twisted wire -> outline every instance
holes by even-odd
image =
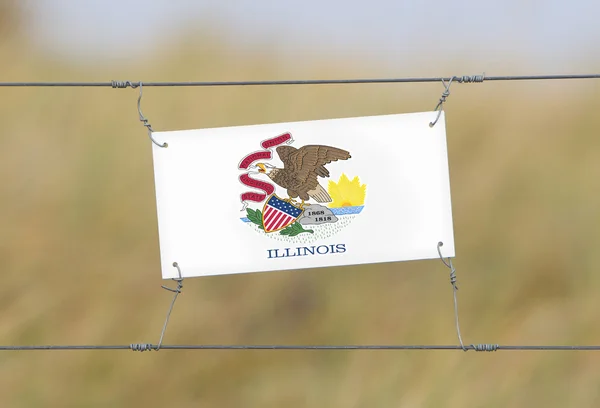
[[[166,290],[173,292],[174,294],[171,304],[166,317],[160,337],[156,350],[158,351],[161,347],[171,314],[178,296],[181,292],[183,287],[183,279],[181,274],[181,270],[177,262],[174,262],[173,265],[177,269],[178,273],[178,278],[172,279],[177,282],[177,287],[174,289],[167,287],[163,285],[161,287]]]
[[[458,77],[454,77],[454,81],[461,83],[479,83],[483,82],[486,78],[485,77],[485,73],[481,75],[477,75],[467,76],[469,75]]]
[[[453,290],[454,310],[456,331],[460,346],[463,351],[473,350],[478,351],[485,351],[487,352],[499,350],[499,345],[495,344],[481,344],[465,346],[463,342],[460,329],[458,308],[457,295],[458,288],[457,281],[456,270],[452,263],[452,259],[447,257],[448,261],[444,260],[440,249],[443,245],[443,242],[439,241],[437,247],[439,256],[444,265],[450,269],[450,280]]]
[[[440,249],[443,245],[443,242],[439,241],[437,246],[437,250],[440,258],[444,265],[450,269],[450,282],[453,288],[454,308],[455,319],[455,323],[458,339],[461,347],[464,351],[468,350],[464,346],[460,330],[459,318],[457,297],[457,293],[458,289],[457,282],[456,271],[454,267],[450,258],[448,258],[448,262],[445,261],[443,257]]]
[[[141,352],[153,350],[159,350],[158,346],[153,346],[152,344],[144,343],[137,343],[139,344],[134,343],[129,346],[132,351],[137,351]]]
[[[450,86],[452,82],[456,77],[452,77],[448,82],[448,84],[442,79],[442,84],[444,85],[445,89],[442,94],[438,103],[434,110],[437,111],[437,115],[434,121],[429,123],[429,126],[432,127],[437,123],[441,115],[443,109],[443,105],[446,101],[447,98],[450,94]],[[461,80],[465,81],[467,80],[471,81],[471,77],[465,77],[461,77]]]
[[[136,83],[129,81],[118,81],[113,80],[111,83],[112,88],[118,88],[123,89],[129,87],[136,89],[139,85],[140,87],[141,82]]]
[[[147,128],[148,136],[153,143],[158,146],[164,148],[168,147],[168,144],[166,142],[161,144],[156,141],[153,136],[153,130],[151,125],[148,120],[143,114],[141,107],[141,102],[143,94],[143,85],[141,81],[135,86],[129,81],[120,82],[118,81],[113,81],[113,84],[118,88],[123,88],[128,85],[134,87],[139,86],[139,96],[137,102],[137,106],[139,118],[143,125]]]

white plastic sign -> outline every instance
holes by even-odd
[[[164,279],[178,277],[172,262],[177,262],[184,277],[285,270],[438,258],[437,245],[442,240],[444,257],[454,257],[454,242],[444,112],[434,127],[428,126],[438,112],[415,113],[179,131],[154,132],[153,137],[160,144],[167,142],[169,147],[153,146],[153,153],[162,275]]]

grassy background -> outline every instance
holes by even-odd
[[[157,342],[171,295],[161,289],[150,142],[135,110],[137,90],[101,88],[2,88],[0,100],[1,247],[0,344],[128,344],[134,342]],[[598,344],[600,337],[599,289],[600,157],[598,84],[594,81],[455,84],[446,107],[462,330],[465,343],[536,344]],[[297,407],[533,407],[598,406],[600,402],[600,355],[590,352],[503,352],[490,353],[430,351],[164,351],[138,354],[126,351],[0,352],[0,405],[8,407],[58,406]],[[448,271],[438,260],[382,265],[187,279],[172,318],[164,343],[291,344],[457,344]],[[223,88],[147,88],[142,108],[156,130],[164,130],[424,111],[433,109],[442,90],[440,84],[372,85]],[[301,69],[263,54],[238,56],[229,45],[209,36],[180,42],[157,55],[125,66],[116,60],[93,66],[79,65],[47,55],[28,44],[5,10],[1,13],[0,70],[3,80],[225,80],[295,78],[334,78],[388,75],[374,63],[322,59],[305,64]],[[458,72],[456,63],[442,72]]]

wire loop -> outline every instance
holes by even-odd
[[[442,94],[436,107],[436,108],[433,110],[438,112],[435,120],[434,121],[429,123],[429,126],[432,127],[436,124],[440,117],[443,109],[443,105],[447,98],[450,94],[450,86],[455,77],[451,77],[447,85],[444,80],[445,79],[441,79],[443,85],[444,85],[445,89]]]
[[[139,119],[148,130],[148,135],[151,141],[156,145],[164,148],[169,147],[167,143],[160,144],[154,139],[152,134],[153,130],[150,123],[149,123],[147,118],[143,114],[141,108],[141,102],[143,94],[143,85],[141,81],[138,84],[140,90],[138,99],[137,104],[138,111],[139,115]]]
[[[139,351],[141,352],[153,350],[155,351],[159,351],[162,345],[163,339],[168,325],[169,319],[178,296],[181,292],[183,287],[183,278],[179,267],[177,262],[174,262],[173,265],[177,269],[178,273],[178,278],[172,278],[172,280],[177,282],[177,287],[174,289],[161,285],[162,288],[169,291],[174,292],[174,296],[171,303],[163,326],[158,344],[155,346],[149,343],[134,343],[130,344],[129,348],[133,351]]]
[[[172,278],[173,281],[177,282],[177,287],[174,289],[161,285],[163,289],[173,292],[174,294],[171,304],[166,317],[160,337],[158,344],[155,350],[158,351],[162,344],[172,310],[179,294],[181,293],[183,286],[183,279],[181,274],[181,270],[177,262],[174,262],[173,265],[177,269],[178,273],[178,278]]]
[[[453,288],[454,305],[455,321],[458,339],[459,339],[460,345],[464,352],[468,350],[464,346],[460,330],[458,310],[457,297],[457,293],[458,289],[457,284],[456,271],[452,263],[451,258],[447,258],[448,262],[445,261],[443,257],[440,249],[444,242],[439,241],[437,247],[438,253],[440,258],[446,267],[450,268],[450,282]]]
[[[446,259],[449,261],[445,261],[443,257],[440,249],[443,245],[443,242],[439,241],[437,247],[438,253],[440,258],[446,267],[450,268],[450,282],[453,288],[454,308],[456,328],[460,346],[464,352],[468,351],[470,349],[480,352],[484,351],[487,352],[496,351],[501,347],[497,344],[471,344],[470,348],[464,346],[460,330],[458,309],[457,298],[457,294],[458,288],[457,283],[456,271],[452,263],[451,257]]]
[[[434,121],[429,123],[429,126],[432,127],[436,124],[440,117],[443,110],[443,105],[446,101],[450,94],[450,86],[453,81],[460,83],[480,83],[484,81],[485,77],[485,73],[481,75],[477,75],[469,76],[468,75],[457,77],[459,76],[454,76],[450,78],[448,83],[446,84],[444,78],[441,78],[441,81],[445,88],[434,111],[437,111],[437,115]]]

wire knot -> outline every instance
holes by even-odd
[[[439,242],[437,247],[440,258],[444,264],[444,265],[450,269],[450,282],[453,287],[454,290],[458,290],[456,270],[450,258],[448,258],[448,263],[443,257],[440,249],[443,245],[443,242]]]
[[[139,119],[142,123],[147,129],[148,135],[153,143],[160,147],[167,147],[168,145],[166,142],[162,144],[157,143],[152,134],[154,131],[151,126],[147,118],[145,118],[142,112],[141,107],[141,101],[143,93],[142,90],[143,82],[122,81],[112,80],[111,85],[113,89],[123,89],[129,87],[134,89],[139,87],[140,89],[139,95],[137,103],[138,111],[139,115]]]
[[[177,286],[175,289],[162,285],[160,286],[164,289],[178,294],[181,293],[183,286],[183,278],[181,274],[181,270],[177,262],[173,262],[173,266],[177,269],[178,274],[178,278],[172,278],[173,281],[177,282]]]
[[[130,349],[133,351],[138,351],[142,352],[146,351],[155,350],[155,348],[152,344],[144,343],[137,343],[139,344],[132,343],[134,344],[130,344]]]
[[[449,89],[445,89],[442,94],[439,101],[438,106],[446,102],[447,97],[451,94],[450,93]]]
[[[445,88],[434,111],[437,111],[437,115],[435,120],[429,123],[429,126],[432,127],[436,124],[440,117],[443,109],[443,105],[450,94],[450,86],[452,82],[456,77],[452,77],[446,85],[446,83],[443,78],[442,80],[442,84],[443,84]]]
[[[472,344],[471,346],[474,350],[479,352],[481,351],[490,352],[497,351],[500,345],[496,344],[478,344],[476,345]]]
[[[129,87],[134,88],[134,89],[138,87],[140,83],[135,83],[131,81],[118,81],[112,80],[111,82],[112,88],[118,88],[123,89]]]
[[[161,285],[161,289],[162,288],[168,291],[179,294],[180,293],[182,292],[183,285],[182,280],[178,279],[172,279],[177,282],[177,287],[175,288],[170,288],[164,285]]]
[[[177,269],[178,274],[178,278],[171,279],[177,282],[177,288],[173,289],[163,285],[160,286],[166,290],[173,292],[174,294],[171,304],[166,317],[160,337],[159,341],[156,347],[157,352],[159,350],[162,344],[172,310],[179,294],[181,293],[183,286],[183,279],[180,268],[177,262],[173,262],[172,266]]]
[[[481,75],[475,75],[469,76],[467,75],[459,77],[455,77],[455,81],[459,83],[480,83],[484,81],[485,79],[485,73]]]
[[[134,88],[138,86],[140,89],[137,104],[139,119],[142,123],[147,129],[148,135],[152,142],[156,145],[164,148],[169,147],[167,143],[160,144],[154,139],[152,135],[154,131],[151,126],[148,119],[143,115],[141,108],[141,103],[143,92],[143,85],[140,81],[136,86],[130,85]]]
[[[440,249],[443,245],[443,242],[439,241],[437,247],[438,253],[440,258],[444,265],[450,269],[450,282],[453,288],[454,310],[457,335],[460,345],[464,352],[468,350],[464,345],[460,331],[458,311],[457,294],[458,288],[456,283],[457,279],[456,275],[456,271],[452,263],[451,258],[448,258],[448,263],[444,259]]]

